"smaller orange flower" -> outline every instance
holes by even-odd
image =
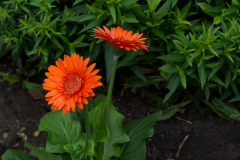
[[[144,49],[148,51],[148,47],[147,45],[143,45],[145,44],[144,40],[148,39],[146,38],[140,38],[143,34],[136,33],[132,35],[132,31],[129,31],[125,30],[118,26],[117,28],[113,27],[110,32],[107,27],[103,26],[104,30],[97,26],[98,29],[92,29],[94,30],[93,33],[94,38],[97,38],[102,39],[106,41],[111,45],[118,48],[123,48],[127,50],[133,49],[132,50],[136,51],[136,49],[140,49],[140,48]]]
[[[76,53],[69,56],[64,54],[64,59],[63,61],[59,58],[56,62],[57,67],[52,65],[48,68],[49,72],[44,73],[48,78],[44,80],[43,88],[50,91],[46,95],[46,101],[49,101],[48,104],[51,104],[51,109],[59,110],[62,109],[63,114],[70,111],[70,107],[73,112],[75,112],[75,104],[81,109],[83,109],[83,103],[88,105],[87,97],[91,97],[95,95],[92,89],[102,85],[102,83],[97,81],[102,78],[96,74],[100,71],[96,70],[92,71],[96,64],[95,63],[87,67],[88,61],[89,63],[90,58],[83,60],[83,57],[79,57]]]

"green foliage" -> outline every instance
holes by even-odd
[[[16,150],[10,149],[8,149],[1,157],[2,160],[14,160],[12,159],[17,160],[30,160],[32,159],[30,155],[26,153]]]
[[[71,114],[67,112],[64,116],[61,111],[53,111],[48,113],[40,120],[39,129],[41,131],[47,131],[48,133],[47,143],[45,148],[39,148],[35,147],[30,144],[25,142],[25,146],[31,150],[30,155],[36,157],[40,160],[63,160],[67,159],[78,160],[83,160],[90,156],[93,159],[103,159],[107,160],[112,159],[126,159],[123,157],[137,157],[137,159],[145,159],[146,149],[145,142],[145,138],[153,136],[153,124],[157,121],[161,119],[161,110],[140,120],[134,121],[126,125],[122,124],[124,116],[118,112],[112,104],[109,116],[109,120],[105,123],[105,119],[102,115],[105,107],[106,97],[100,94],[95,100],[93,104],[88,104],[88,107],[93,108],[89,113],[89,116],[92,129],[92,140],[86,140],[86,135],[83,131],[81,124],[82,120],[77,117],[76,113]],[[3,160],[13,159],[26,160],[31,159],[29,154],[14,150],[7,150],[2,157]]]
[[[19,80],[18,76],[14,75],[10,75],[0,71],[0,74],[2,78],[8,82],[10,83],[8,84],[12,84],[19,81],[20,79]]]

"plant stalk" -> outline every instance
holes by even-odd
[[[91,135],[90,126],[89,113],[88,108],[86,104],[83,104],[83,106],[85,121],[86,135],[86,140],[91,140]],[[87,160],[90,160],[90,158],[91,157],[87,156]]]
[[[104,115],[105,117],[105,122],[107,122],[109,118],[110,110],[112,108],[110,108],[112,93],[115,76],[115,74],[117,67],[117,63],[119,56],[114,54],[112,67],[110,80],[109,83],[108,89],[106,102],[104,114],[106,115]]]
[[[89,114],[87,105],[83,104],[84,113],[85,119],[86,134],[87,138],[86,136],[87,140],[89,140],[91,139],[90,127]]]

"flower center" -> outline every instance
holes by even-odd
[[[71,75],[67,75],[64,80],[64,85],[65,89],[68,94],[72,94],[80,89],[81,85],[81,79],[79,75],[73,74],[69,74]]]

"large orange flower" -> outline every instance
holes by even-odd
[[[140,49],[140,48],[144,49],[148,51],[148,47],[147,45],[143,45],[145,44],[144,40],[148,39],[146,38],[140,38],[143,34],[136,33],[133,35],[132,36],[132,31],[129,31],[125,30],[118,26],[117,28],[113,27],[110,32],[107,27],[103,26],[104,30],[97,26],[98,29],[94,29],[92,37],[93,36],[96,38],[102,39],[106,41],[111,45],[118,48],[123,48],[127,50],[133,49],[132,50],[136,51],[136,49]]]
[[[59,110],[62,109],[63,115],[71,109],[74,113],[76,103],[79,108],[83,109],[83,103],[88,105],[87,97],[95,96],[95,95],[92,89],[102,85],[103,84],[97,81],[102,78],[96,74],[100,71],[98,70],[92,71],[96,64],[95,63],[87,67],[88,61],[89,63],[90,58],[88,58],[83,61],[83,57],[79,57],[76,53],[70,56],[64,54],[64,58],[63,62],[60,58],[56,61],[56,66],[51,65],[48,69],[50,71],[45,73],[48,78],[44,80],[43,88],[50,91],[46,95],[46,101],[49,101],[48,104],[51,104],[51,109]]]

